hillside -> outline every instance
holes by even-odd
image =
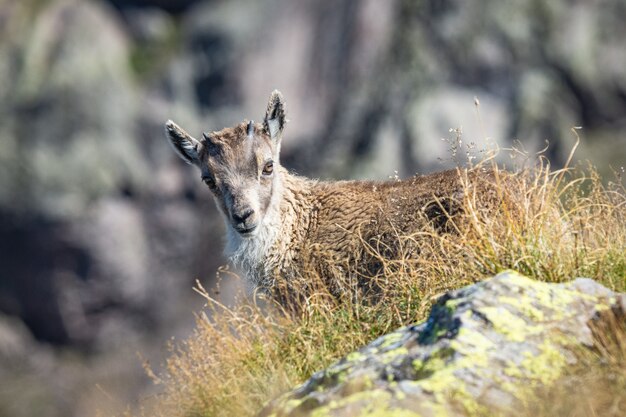
[[[544,167],[524,170],[515,175],[515,185],[499,190],[505,194],[513,190],[522,197],[515,210],[503,205],[496,214],[476,211],[471,193],[464,196],[465,215],[472,221],[460,223],[456,232],[440,234],[427,230],[410,238],[420,242],[421,256],[416,259],[381,259],[385,264],[384,272],[375,279],[382,292],[373,300],[353,291],[338,298],[325,291],[319,276],[306,276],[307,297],[296,307],[272,303],[271,298],[262,303],[250,299],[231,308],[224,305],[201,287],[197,289],[205,298],[208,306],[198,317],[194,336],[174,344],[164,370],[152,375],[161,393],[143,404],[143,415],[183,416],[254,416],[271,400],[293,388],[347,354],[398,328],[418,323],[425,319],[435,301],[447,291],[463,287],[506,270],[515,270],[533,279],[549,283],[568,282],[577,276],[590,278],[616,292],[626,292],[626,195],[622,186],[614,182],[604,186],[594,170],[580,168],[556,171]],[[588,405],[576,415],[619,415],[626,405],[626,347],[622,324],[618,323],[596,339],[603,350],[584,348],[575,351],[581,365],[563,373],[563,378],[538,379],[545,384],[536,386],[545,402],[528,402],[528,415],[554,415],[555,410],[569,410],[570,396],[565,396],[564,389],[587,392]],[[599,395],[592,394],[594,388],[610,390]],[[524,327],[514,330],[524,335]]]

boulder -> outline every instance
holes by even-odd
[[[626,296],[616,294],[590,279],[577,279],[564,285],[538,282],[509,271],[482,282],[448,293],[439,300],[424,323],[403,328],[379,338],[367,346],[348,355],[330,367],[315,374],[301,386],[269,404],[259,415],[276,417],[297,416],[356,416],[367,415],[414,416],[457,416],[511,410],[526,390],[549,385],[562,375],[564,370],[576,362],[576,352],[583,347],[593,345],[593,324],[612,311],[624,314]]]
[[[0,19],[9,23],[0,31],[0,76],[10,81],[0,94],[0,111],[3,121],[0,131],[0,208],[26,215],[38,215],[64,220],[78,217],[94,199],[116,193],[119,188],[143,184],[149,174],[143,150],[134,138],[134,128],[138,110],[136,85],[128,65],[131,46],[113,11],[95,1],[57,0],[43,3],[30,0],[21,2],[12,1],[0,10]]]

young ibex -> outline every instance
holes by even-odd
[[[279,162],[281,141],[286,122],[284,101],[279,91],[271,94],[263,122],[244,121],[234,127],[203,134],[203,139],[197,141],[172,121],[166,122],[166,133],[175,150],[184,161],[200,168],[202,179],[210,189],[226,221],[228,235],[226,253],[234,264],[242,268],[256,286],[271,287],[275,279],[298,276],[303,265],[318,262],[321,271],[330,262],[341,262],[348,267],[362,265],[371,272],[372,264],[367,264],[365,246],[374,245],[383,253],[393,252],[398,235],[407,235],[423,229],[428,221],[441,231],[455,210],[453,202],[462,200],[464,190],[460,173],[456,170],[388,182],[352,181],[323,182],[290,174]],[[467,177],[479,180],[492,176],[475,169]]]

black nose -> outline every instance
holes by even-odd
[[[254,210],[250,209],[248,209],[239,214],[237,214],[233,213],[232,216],[233,220],[237,223],[244,223],[247,218],[251,216],[254,212]]]

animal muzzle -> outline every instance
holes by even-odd
[[[249,235],[254,232],[258,225],[257,218],[256,214],[254,210],[250,208],[245,208],[245,209],[234,211],[231,214],[233,225],[236,231],[242,235]]]

